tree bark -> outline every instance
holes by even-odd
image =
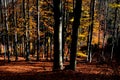
[[[88,36],[88,54],[87,61],[91,62],[92,59],[91,54],[92,56],[91,50],[92,52],[92,36],[93,32],[94,18],[94,8],[95,0],[91,0],[90,7],[90,23],[91,23],[89,27]]]
[[[26,24],[27,22],[26,27],[26,61],[29,61],[30,57],[29,58],[30,52],[30,41],[29,28],[29,0],[27,0],[26,5],[26,10],[27,16],[26,14],[27,18],[25,19],[27,19]]]
[[[4,1],[5,11],[5,21],[6,33],[6,51],[8,58],[8,62],[10,62],[10,58],[9,47],[9,37],[8,33],[9,29],[8,26],[9,28],[8,23],[8,19],[7,6],[7,0]]]
[[[62,37],[62,23],[61,25],[62,21],[61,7],[61,1],[59,0],[53,0],[54,8],[53,7],[54,13],[54,18],[55,22],[54,29],[54,59],[53,70],[61,70],[63,68],[62,57],[62,39],[59,37]]]
[[[15,32],[14,39],[14,51],[16,58],[15,60],[17,61],[18,59],[17,46],[17,32],[15,30],[14,34]],[[16,25],[15,25],[17,29],[17,12],[16,13],[16,21],[14,20],[16,23],[15,22]],[[13,15],[13,17],[14,17],[14,16]]]
[[[37,61],[39,61],[40,57],[39,58],[40,54],[39,56],[40,52],[40,27],[39,18],[40,14],[39,9],[39,0],[36,0],[36,4],[37,14]]]
[[[113,35],[112,42],[112,46],[111,57],[111,61],[112,59],[114,54],[113,54],[115,49],[118,44],[117,42],[118,36],[118,32],[119,26],[118,28],[117,23],[118,11],[118,7],[115,8],[114,21],[113,26],[113,30],[112,37]],[[119,4],[120,1],[118,0],[116,2],[116,4]],[[118,54],[120,53],[116,53]],[[116,52],[117,52],[117,51],[116,50]],[[118,59],[117,58],[117,60],[118,60]],[[120,55],[119,55],[119,56],[120,56]]]
[[[72,33],[72,40],[71,47],[70,51],[71,49],[70,56],[70,68],[71,70],[75,70],[76,66],[76,60],[77,46],[78,33],[78,29],[80,24],[81,13],[82,9],[81,11],[82,5],[82,0],[76,0],[74,11],[74,19],[72,29],[73,30]]]

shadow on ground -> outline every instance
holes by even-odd
[[[46,71],[44,72],[33,72],[29,73],[31,72],[20,73],[16,73],[4,72],[0,72],[0,79],[3,80],[120,80],[120,76],[115,75],[111,76],[96,74],[84,74],[79,72],[71,71],[60,71],[54,72],[50,71]]]
[[[54,71],[53,73],[52,69],[53,63],[51,62],[43,62],[31,61],[25,62],[27,61],[19,61],[15,62],[15,61],[9,63],[5,62],[3,61],[5,60],[0,60],[0,80],[120,80],[120,75],[118,74],[119,75],[109,74],[113,72],[112,68],[107,66],[108,65],[104,65],[96,66],[96,64],[89,64],[81,63],[77,64],[77,68],[76,69],[78,70],[74,71],[69,70],[59,71]]]

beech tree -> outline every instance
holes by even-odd
[[[70,56],[70,68],[71,70],[75,70],[76,68],[76,60],[77,46],[78,32],[78,28],[80,24],[80,21],[82,9],[82,0],[75,0],[76,2],[75,3],[75,7],[73,11],[74,15],[74,19],[72,27],[73,32],[72,30],[72,37],[71,48],[70,51],[71,49]]]
[[[54,59],[53,70],[61,70],[63,67],[62,54],[62,38],[61,40],[62,36],[62,18],[61,9],[62,3],[61,5],[61,0],[53,0],[53,2],[54,8],[53,6],[54,14],[54,18],[55,22],[54,27]]]

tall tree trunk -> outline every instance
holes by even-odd
[[[2,12],[2,1],[0,0],[0,27],[2,30],[3,18],[2,15],[3,17]],[[1,46],[2,44],[1,43],[3,42],[0,42],[0,56],[1,54]],[[2,37],[2,34],[1,36],[2,32],[1,30],[0,35],[1,39]],[[2,41],[3,40],[1,40],[1,41]]]
[[[95,0],[91,0],[90,7],[90,21],[91,25],[90,23],[88,34],[89,34],[88,37],[88,54],[87,61],[91,62],[92,59],[91,54],[92,56],[91,50],[92,52],[92,36],[93,32],[94,18],[94,8]]]
[[[114,50],[116,47],[114,46],[119,45],[115,43],[117,43],[118,36],[118,32],[119,26],[118,28],[117,23],[118,11],[118,7],[115,8],[114,20],[113,27],[113,31],[112,36],[113,36],[112,41],[112,45],[111,58],[112,61]],[[116,4],[119,4],[120,1],[118,0],[116,2]],[[120,55],[119,54],[119,56],[120,56]]]
[[[27,18],[26,17],[27,21],[26,24],[27,22],[26,27],[26,61],[29,61],[30,57],[29,54],[30,56],[30,41],[29,28],[29,0],[27,0],[26,5],[26,12],[27,16],[26,14]]]
[[[26,24],[26,21],[25,21],[25,0],[22,0],[22,17],[24,19],[24,21],[23,21],[22,25],[25,27]],[[23,55],[25,57],[25,48],[26,48],[25,43],[26,40],[25,40],[25,34],[23,35]],[[24,31],[25,31],[25,28],[24,28]],[[25,32],[24,32],[25,33]]]
[[[62,18],[61,9],[62,3],[61,5],[61,0],[53,0],[54,8],[53,7],[54,13],[54,18],[55,22],[54,29],[54,59],[53,70],[61,70],[63,68],[62,55]]]
[[[13,43],[14,53],[16,57],[15,59],[16,61],[18,60],[18,56],[17,56],[18,54],[17,54],[17,48],[16,48],[17,46],[16,45],[17,45],[17,32],[16,32],[16,29],[14,29],[14,43]],[[16,21],[15,21],[14,15],[15,16],[14,13],[16,13],[14,12],[14,0],[12,0],[12,25],[15,28],[15,27],[17,28],[17,14],[16,14]],[[16,23],[15,22],[16,22]]]
[[[104,19],[104,30],[103,37],[102,50],[102,55],[104,61],[105,59],[104,55],[105,53],[105,49],[104,51],[105,47],[105,43],[107,30],[107,21],[108,9],[108,1],[107,0],[105,1],[101,1],[103,6],[105,6],[104,11],[102,13],[104,16],[105,14]]]
[[[98,54],[97,57],[97,59],[98,63],[103,56],[98,56],[98,55],[102,55],[100,54],[101,52],[100,47],[101,49],[100,45],[101,47],[101,41],[100,43],[101,35],[100,37],[101,31],[101,23],[100,25],[101,19],[101,9],[102,5],[101,4],[101,0],[98,0],[98,16],[99,20],[98,18],[99,22],[98,35],[98,44],[97,48],[99,49],[97,54]]]
[[[39,56],[40,52],[40,23],[39,18],[40,18],[39,5],[39,0],[36,0],[36,4],[37,14],[37,61],[39,61],[40,56],[39,58],[40,54]]]
[[[62,10],[63,17],[62,22],[63,20],[62,24],[63,28],[62,29],[62,52],[63,64],[64,62],[64,56],[65,52],[64,54],[65,50],[65,46],[64,48],[65,44],[66,40],[65,42],[66,32],[66,12],[65,5],[66,7],[65,3],[66,5],[66,0],[64,0]]]
[[[3,23],[1,22],[3,22],[3,18],[2,7],[2,0],[0,0],[0,25],[1,27]]]
[[[8,58],[8,62],[10,62],[10,58],[9,47],[9,37],[8,33],[9,29],[8,24],[8,19],[7,6],[7,0],[4,1],[5,9],[5,21],[6,33],[6,43],[7,51],[6,49],[7,53],[6,51]]]
[[[0,5],[1,6],[1,21],[3,33],[2,34],[2,41],[4,48],[4,62],[6,59],[6,43],[5,36],[6,38],[5,25],[5,21],[6,23],[5,19],[4,15],[5,15],[5,6],[4,3],[5,5],[5,0],[3,2],[3,4],[4,6]],[[4,8],[2,9],[3,6]],[[1,3],[2,5],[2,2]]]
[[[15,58],[16,56],[15,60],[17,61],[18,59],[17,46],[17,32],[15,30],[14,35],[15,33],[14,38],[14,48]],[[14,25],[17,29],[17,23],[18,25],[17,20],[17,11],[16,14],[16,20],[13,21],[15,21],[15,25]],[[14,16],[13,17],[14,19]]]
[[[81,13],[82,9],[81,11],[82,7],[82,0],[76,0],[74,11],[74,19],[72,29],[73,30],[72,33],[72,40],[71,47],[70,51],[71,49],[70,56],[70,68],[71,70],[75,70],[76,66],[76,60],[77,46],[78,33],[78,29],[80,24]]]

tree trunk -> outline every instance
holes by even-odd
[[[87,61],[91,62],[92,58],[92,52],[91,54],[92,48],[92,36],[93,32],[94,18],[94,8],[95,0],[91,0],[90,7],[90,21],[91,25],[90,23],[88,34],[89,34],[88,37],[88,54]]]
[[[2,8],[2,4],[1,0],[0,1],[0,26],[2,26],[3,22],[3,17]]]
[[[103,12],[102,13],[104,16],[105,14],[104,21],[104,30],[103,37],[102,50],[102,56],[104,61],[105,59],[104,55],[105,53],[105,43],[107,30],[107,21],[108,9],[108,1],[107,0],[105,1],[100,1],[102,2],[102,6],[105,6],[105,8]]]
[[[6,49],[7,53],[6,51],[8,58],[8,62],[10,62],[10,58],[9,47],[9,39],[8,30],[9,32],[8,24],[8,20],[7,7],[7,0],[4,1],[5,9],[5,21],[6,33],[6,45],[7,51]]]
[[[16,29],[13,30],[15,30],[14,33],[14,44],[13,42],[14,53],[16,57],[15,59],[17,62],[18,58],[17,47],[17,34]],[[17,29],[17,11],[16,14],[16,21],[14,17],[15,16],[14,13],[15,13],[14,10],[14,0],[12,0],[12,21],[14,29],[16,27]]]
[[[62,22],[63,20],[62,24],[63,28],[62,29],[62,52],[63,64],[64,62],[64,55],[65,53],[64,54],[65,50],[65,46],[64,48],[65,44],[66,40],[65,42],[66,32],[66,9],[65,8],[66,4],[65,6],[66,0],[64,0],[64,1],[63,5],[62,10],[63,17]]]
[[[27,16],[26,14],[27,18],[26,17],[27,21],[26,24],[27,22],[26,27],[26,61],[29,61],[30,57],[29,58],[30,52],[30,41],[29,37],[30,39],[29,30],[29,0],[27,0],[26,6],[26,10]]]
[[[62,23],[61,25],[62,21],[61,8],[61,1],[59,0],[53,0],[54,8],[53,7],[54,13],[54,18],[55,22],[54,29],[54,59],[53,70],[61,70],[63,68],[62,57],[62,38],[61,40],[62,36]]]
[[[72,29],[73,30],[72,33],[72,40],[71,47],[70,51],[71,49],[70,56],[70,68],[71,70],[75,70],[76,66],[76,60],[77,46],[78,33],[78,29],[80,24],[81,10],[82,12],[81,7],[82,9],[82,0],[76,0],[74,11],[74,19]]]
[[[25,21],[25,0],[22,0],[22,17],[24,20],[22,24],[23,27],[24,25],[24,28],[26,24]],[[23,43],[23,54],[22,54],[25,58],[25,35],[24,33],[22,41],[23,41],[22,45]],[[25,27],[24,30],[25,32]]]
[[[113,36],[112,41],[112,45],[111,58],[112,61],[114,50],[116,47],[114,47],[118,45],[117,41],[118,37],[118,32],[119,26],[118,28],[117,23],[118,11],[118,7],[116,7],[115,10],[114,18],[113,29],[112,38]],[[120,1],[118,0],[116,2],[116,4],[119,4]],[[117,54],[119,54],[118,52]],[[117,60],[119,60],[118,58]]]
[[[39,9],[39,0],[36,0],[36,4],[37,14],[37,61],[39,61],[40,56],[39,58],[40,54],[39,56],[40,52],[40,27],[39,18],[40,14]]]
[[[2,16],[4,16],[2,15],[2,3],[1,0],[0,0],[0,26],[2,30],[3,18]],[[1,42],[0,42],[0,55],[1,55],[1,45],[2,45]],[[0,32],[0,38],[2,35],[1,36],[2,32]],[[2,41],[2,40],[0,40],[0,41]],[[0,39],[1,39],[1,38]]]
[[[17,61],[18,59],[17,46],[17,32],[15,30],[14,34],[15,32],[14,39],[14,51],[16,58],[15,60]],[[17,29],[17,11],[16,13],[16,22],[15,20],[16,24],[15,22],[16,25],[15,25]]]

